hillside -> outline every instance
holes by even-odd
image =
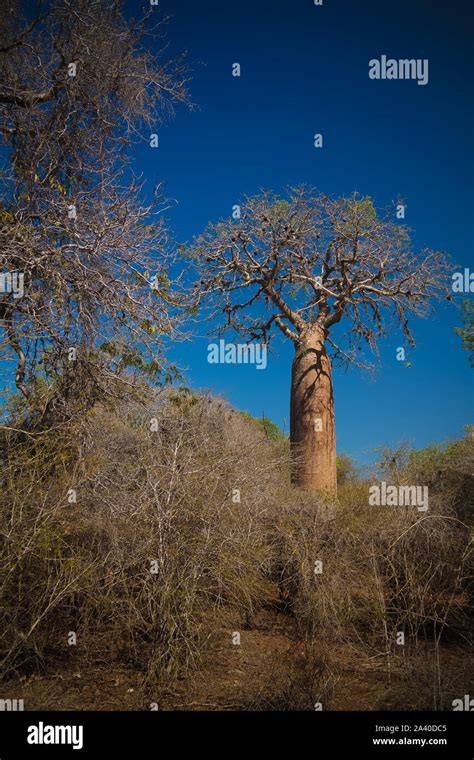
[[[289,443],[274,429],[232,409],[226,402],[186,391],[158,395],[147,405],[98,406],[76,422],[50,432],[18,433],[22,421],[1,433],[2,487],[0,492],[2,529],[2,698],[24,698],[26,709],[222,709],[226,710],[281,709],[449,709],[453,699],[467,692],[472,675],[469,626],[471,562],[469,548],[472,514],[472,440],[467,440],[389,458],[383,478],[392,483],[423,482],[430,487],[430,505],[426,514],[412,507],[369,507],[369,483],[340,468],[339,498],[328,500],[289,486]]]

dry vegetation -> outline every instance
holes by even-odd
[[[358,349],[372,347],[398,321],[410,346],[409,315],[426,316],[432,299],[443,298],[450,269],[443,253],[426,251],[412,256],[407,229],[378,212],[369,198],[332,199],[308,189],[290,190],[286,200],[268,193],[244,202],[242,218],[211,226],[188,247],[178,248],[162,214],[169,205],[158,187],[142,184],[135,147],[147,145],[177,106],[190,105],[186,55],[169,56],[165,19],[154,9],[133,20],[121,0],[62,0],[25,13],[19,0],[10,0],[8,14],[0,15],[0,133],[4,150],[0,204],[0,270],[24,277],[24,293],[0,292],[0,387],[5,395],[0,432],[0,699],[25,699],[25,709],[147,709],[156,701],[162,709],[299,709],[426,708],[449,709],[452,699],[468,694],[471,661],[470,613],[473,445],[471,439],[419,452],[383,452],[383,477],[390,482],[429,485],[431,509],[368,507],[368,482],[358,477],[349,459],[339,457],[339,496],[326,499],[310,494],[336,485],[334,419],[329,353],[346,363],[364,364]],[[180,377],[166,350],[205,313],[253,341],[265,341],[273,326],[296,344],[291,436],[298,470],[311,466],[293,481],[307,486],[306,492],[290,486],[289,442],[268,421],[258,422],[216,399],[170,387]],[[309,397],[317,418],[321,400],[328,436],[315,439],[314,418],[306,412]],[[348,315],[344,345],[325,333]],[[326,371],[312,378],[314,355]]]
[[[147,406],[97,407],[85,417],[46,432],[3,430],[1,446],[1,626],[2,698],[34,678],[49,679],[53,674],[127,668],[146,708],[147,694],[166,695],[173,684],[186,685],[176,704],[202,704],[190,699],[204,673],[210,695],[223,655],[246,649],[246,631],[262,631],[261,616],[266,620],[264,647],[270,664],[255,672],[251,689],[232,701],[232,709],[313,709],[317,700],[332,708],[392,707],[449,709],[452,698],[469,692],[469,555],[473,444],[467,441],[417,454],[402,451],[386,459],[392,468],[383,476],[399,482],[422,482],[430,486],[430,508],[427,514],[405,507],[368,507],[367,482],[351,478],[341,487],[338,502],[328,503],[287,486],[289,469],[287,441],[218,400],[181,391],[167,392]],[[282,653],[270,629],[284,620]],[[241,647],[232,645],[231,632],[242,631]],[[380,684],[370,701],[370,680]],[[405,646],[396,644],[399,631],[405,633]],[[67,643],[71,631],[77,635],[77,646]],[[322,562],[322,573],[314,573],[317,561]],[[211,705],[227,706],[219,697]],[[55,709],[65,706],[59,697]]]

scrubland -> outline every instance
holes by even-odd
[[[423,513],[412,507],[368,506],[368,490],[373,479],[360,476],[348,457],[339,457],[337,500],[290,487],[289,445],[273,424],[233,410],[225,401],[178,389],[138,403],[96,407],[88,413],[44,431],[20,418],[2,431],[0,446],[1,595],[0,698],[25,698],[25,709],[307,709],[452,709],[452,701],[469,693],[472,676],[472,635],[470,626],[472,561],[473,442],[469,438],[415,452],[407,448],[383,453],[378,476],[391,483],[422,483],[430,488],[429,510]]]

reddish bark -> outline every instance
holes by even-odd
[[[311,327],[301,335],[297,345],[292,367],[292,375],[290,413],[290,440],[294,459],[293,463],[292,482],[306,490],[323,491],[336,495],[336,458],[334,404],[331,363],[325,348],[325,331],[319,325]]]

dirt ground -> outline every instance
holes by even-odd
[[[240,631],[240,646],[233,643],[231,630],[223,630],[219,646],[200,671],[191,678],[181,678],[154,689],[145,683],[140,671],[114,663],[93,667],[86,664],[59,668],[53,672],[12,679],[0,686],[0,698],[24,699],[24,710],[171,710],[214,711],[317,709],[344,710],[401,709],[433,709],[433,690],[437,675],[428,655],[392,662],[389,679],[386,658],[379,655],[372,656],[349,647],[331,648],[322,644],[313,648],[311,664],[308,670],[305,643],[299,638],[292,616],[274,610],[261,610],[248,628]],[[460,659],[459,651],[442,650],[443,665],[456,665]],[[437,709],[450,709],[448,692],[442,705],[438,696]],[[462,666],[464,678],[467,665],[464,659]],[[319,659],[319,651],[325,655]]]

